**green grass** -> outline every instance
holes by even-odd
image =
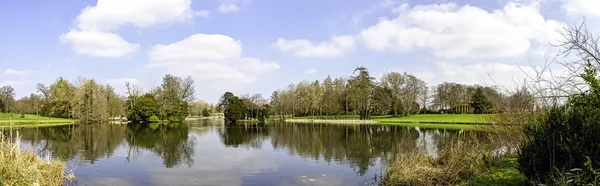
[[[24,118],[21,118],[21,114],[0,113],[0,128],[4,128],[9,127],[12,122],[13,127],[28,127],[51,126],[71,124],[75,121],[71,119],[56,118],[52,118],[36,115],[26,114]]]
[[[462,124],[491,123],[487,121],[489,115],[485,114],[416,114],[418,115],[400,116],[373,116],[372,119],[382,123],[430,123],[453,124]]]
[[[515,186],[522,185],[526,185],[527,182],[525,176],[519,172],[518,167],[517,158],[506,158],[500,167],[493,167],[490,172],[484,174],[474,178],[466,183],[460,185],[484,186],[498,185]]]
[[[485,130],[486,128],[482,126],[469,124],[454,124],[434,123],[380,123],[378,124],[387,125],[391,125],[400,126],[425,128],[440,129],[463,130]]]
[[[322,116],[310,116],[294,117],[289,119],[315,119],[332,120],[359,120],[361,116],[357,115],[342,115],[338,116],[332,115],[326,115]]]
[[[55,118],[51,118],[43,116],[37,115],[25,114],[25,118],[21,118],[21,114],[14,114],[4,113],[0,113],[0,121],[9,121],[11,118],[11,114],[12,116],[12,120],[15,121],[29,121],[33,120],[38,121],[46,121],[51,120],[55,121],[59,120],[68,121],[72,121],[71,119]]]

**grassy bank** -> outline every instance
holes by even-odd
[[[523,185],[527,185],[527,180],[523,174],[519,172],[517,158],[511,157],[506,158],[502,159],[502,163],[496,166],[490,167],[489,171],[482,174],[460,184],[458,185],[482,186],[503,185],[510,186]]]
[[[371,118],[381,123],[430,123],[453,124],[493,124],[488,119],[490,115],[484,114],[417,114],[419,115],[399,116],[375,116]]]
[[[438,151],[437,156],[429,156],[419,151],[400,155],[394,162],[387,166],[384,177],[383,185],[468,185],[526,185],[526,178],[518,170],[518,164],[516,160],[516,154],[511,153],[502,155],[493,153],[494,149],[498,149],[498,145],[490,145],[495,141],[499,142],[505,139],[498,136],[491,138],[471,134],[459,136],[459,139],[453,140],[449,146],[443,148]],[[483,141],[476,141],[478,139]]]
[[[390,115],[380,116],[372,116],[371,120],[377,121],[381,123],[435,123],[458,124],[492,124],[489,121],[489,116],[491,115],[485,114],[416,114],[418,115],[400,116],[394,116]],[[331,120],[359,120],[359,115],[341,115],[339,116],[312,116],[294,117],[289,119],[308,119]]]
[[[3,138],[5,137],[0,136],[0,185],[58,185],[62,184],[64,177],[63,173],[65,166],[65,162],[54,161],[47,159],[43,159],[33,152],[20,149],[18,144],[11,143],[10,140]]]
[[[5,127],[9,127],[12,122],[13,127],[22,127],[45,126],[51,126],[64,125],[73,124],[75,121],[71,119],[55,118],[44,117],[44,116],[26,114],[23,118],[21,114],[0,113],[0,128]]]
[[[385,116],[372,116],[370,121],[359,121],[359,115],[325,116],[313,116],[297,117],[286,119],[286,122],[311,123],[324,123],[347,124],[355,124],[359,123],[363,124],[365,123],[372,124],[376,123],[379,124],[394,125],[425,128],[469,130],[476,130],[478,129],[485,130],[485,128],[493,123],[489,121],[491,115],[483,114],[417,114],[419,115],[401,116],[393,116],[389,115]]]

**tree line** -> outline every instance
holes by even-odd
[[[38,84],[36,92],[19,99],[15,99],[15,89],[8,85],[0,87],[0,112],[7,113],[33,114],[56,118],[63,118],[76,119],[83,123],[91,123],[106,122],[112,117],[120,118],[125,116],[133,123],[148,122],[153,115],[156,120],[176,122],[180,121],[189,115],[208,116],[216,111],[215,107],[201,100],[194,100],[195,89],[192,77],[182,78],[168,74],[163,77],[162,84],[144,93],[139,87],[126,82],[127,91],[126,96],[118,95],[110,85],[103,85],[96,82],[96,80],[79,77],[75,83],[61,77],[50,85]]]
[[[263,122],[267,120],[271,114],[270,115],[271,106],[267,99],[263,98],[261,94],[256,94],[252,96],[246,95],[236,96],[230,92],[225,92],[221,97],[218,104],[218,110],[223,110],[225,118],[229,121],[234,123],[239,120],[257,120]]]
[[[456,113],[461,111],[455,108],[460,105],[466,105],[470,108],[468,113],[482,114],[487,113],[498,113],[517,108],[528,110],[533,109],[534,100],[532,94],[525,88],[520,88],[516,92],[504,94],[493,86],[469,85],[447,82],[434,86],[428,87],[425,81],[409,73],[390,72],[377,79],[371,76],[366,68],[359,67],[354,70],[354,76],[347,77],[340,77],[333,79],[329,76],[320,83],[317,79],[313,82],[303,81],[273,92],[270,99],[273,114],[281,118],[287,117],[310,116],[323,116],[360,115],[360,119],[368,119],[373,115],[408,115],[420,113]]]
[[[7,85],[0,88],[3,100],[2,103],[3,108],[1,111],[7,113],[34,114],[50,117],[61,118],[78,119],[84,123],[107,121],[110,116],[117,116],[124,113],[124,102],[122,97],[115,93],[114,88],[109,85],[104,85],[97,83],[94,79],[90,79],[79,77],[76,82],[71,82],[61,77],[48,86],[44,84],[37,84],[36,88],[37,92],[16,100],[14,99],[15,94],[14,90],[11,86]]]

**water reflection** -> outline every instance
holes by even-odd
[[[49,152],[52,156],[69,162],[84,161],[74,166],[85,166],[75,171],[79,180],[88,184],[147,185],[181,184],[196,185],[201,184],[224,185],[295,185],[302,184],[312,177],[325,182],[311,183],[315,185],[364,185],[366,179],[370,178],[380,170],[380,166],[402,154],[418,152],[434,156],[458,135],[458,131],[429,129],[424,129],[379,125],[278,124],[225,126],[222,121],[201,120],[175,125],[116,125],[112,124],[80,125],[32,129],[20,129],[20,142],[42,154]],[[301,178],[302,174],[308,178]]]
[[[189,128],[187,124],[171,124],[169,125],[153,124],[148,125],[128,125],[126,131],[126,140],[129,145],[128,157],[127,158],[129,162],[131,159],[131,153],[139,151],[139,148],[143,148],[152,152],[163,159],[164,167],[171,168],[178,165],[183,162],[190,168],[194,162],[193,158],[195,140],[188,138]]]

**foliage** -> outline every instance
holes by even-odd
[[[173,115],[171,117],[170,115],[168,119],[171,123],[175,123],[180,122],[181,119],[177,116]]]
[[[226,108],[225,106],[224,116],[229,122],[233,123],[244,118],[244,112],[245,106],[243,103],[243,101],[236,96],[234,96],[227,99]]]
[[[81,123],[94,123],[106,121],[110,118],[109,111],[108,98],[108,93],[103,85],[98,84],[92,79],[83,79],[81,84],[79,88],[75,90],[75,94],[71,102],[71,106],[73,117],[78,118]]]
[[[474,94],[472,95],[471,100],[471,107],[475,108],[474,109],[474,114],[488,114],[491,108],[491,104],[489,98],[484,94],[483,89],[484,88],[478,87],[477,87]]]
[[[195,89],[194,88],[194,80],[190,77],[183,79],[179,77],[168,74],[163,77],[163,83],[153,91],[157,102],[157,109],[159,118],[164,119],[174,120],[176,117],[178,122],[180,118],[184,118],[188,115],[188,111],[189,107],[188,102],[191,102],[194,98]]]
[[[157,104],[155,98],[153,94],[148,93],[138,98],[134,96],[130,96],[128,103],[129,103],[127,111],[128,115],[127,118],[135,123],[148,121],[146,120],[150,118],[150,116],[158,115],[157,108]],[[135,100],[135,102],[132,101]]]
[[[160,119],[155,115],[153,115],[149,117],[148,121],[151,123],[156,123],[160,122]]]
[[[593,163],[589,157],[586,157],[587,161],[584,163],[583,168],[574,168],[565,172],[560,172],[555,174],[551,176],[551,183],[558,185],[593,185],[595,186],[600,184],[600,169],[593,167]]]
[[[15,91],[14,88],[8,85],[6,85],[1,87],[0,88],[0,112],[11,112],[13,102],[14,102]]]
[[[268,104],[264,104],[266,105],[262,105],[258,112],[258,114],[257,118],[259,121],[260,122],[265,122],[265,120],[269,118],[270,112],[268,112],[272,109],[270,109],[270,105]]]
[[[528,179],[543,182],[551,182],[551,177],[556,174],[575,168],[583,167],[587,160],[587,156],[593,162],[600,162],[600,138],[597,137],[600,132],[600,106],[600,84],[596,77],[597,71],[588,64],[582,77],[590,86],[590,90],[582,94],[576,94],[571,96],[568,103],[563,106],[556,106],[551,109],[547,113],[543,113],[538,119],[527,125],[525,132],[527,138],[522,147],[519,159],[521,170]],[[582,178],[584,182],[592,181],[588,179]],[[593,168],[600,168],[596,163]]]
[[[371,97],[373,85],[373,78],[369,74],[368,70],[363,67],[358,67],[354,70],[355,74],[358,70],[358,75],[352,77],[348,82],[350,86],[349,94],[351,95],[351,102],[353,107],[357,110],[361,120],[365,119],[369,119],[371,114]]]

